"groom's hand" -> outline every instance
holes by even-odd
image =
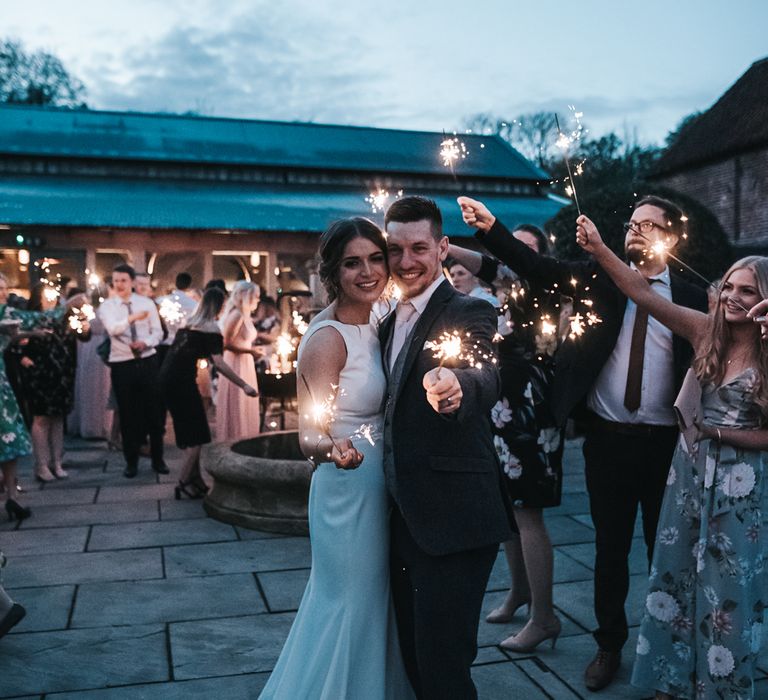
[[[459,409],[463,395],[461,386],[455,373],[448,369],[444,367],[431,370],[424,375],[423,380],[427,400],[434,410],[441,414],[453,413]]]

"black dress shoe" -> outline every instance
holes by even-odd
[[[158,463],[152,463],[151,467],[156,473],[161,474],[169,474],[170,471],[166,464],[162,461]]]
[[[585,684],[588,690],[593,691],[598,691],[604,689],[612,682],[621,662],[621,652],[613,652],[601,649],[598,649],[597,653],[585,670]]]
[[[25,617],[26,611],[24,607],[18,604],[14,603],[10,609],[0,621],[0,639]]]
[[[138,469],[136,464],[126,464],[126,466],[123,473],[124,477],[129,478],[133,478],[138,474]]]

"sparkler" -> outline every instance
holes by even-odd
[[[308,329],[309,325],[305,322],[303,317],[298,311],[294,310],[292,312],[292,322],[297,331],[300,335],[304,335]]]
[[[440,371],[447,360],[463,360],[476,369],[482,369],[482,364],[477,358],[475,351],[480,352],[480,359],[488,361],[494,364],[498,361],[492,354],[482,352],[477,342],[468,345],[465,339],[471,339],[471,333],[467,332],[462,336],[458,330],[442,332],[438,339],[424,342],[423,350],[434,350],[433,357],[440,360],[437,370],[437,379],[440,380]]]
[[[562,132],[557,115],[555,115],[555,120],[558,133],[558,138],[555,145],[562,150],[569,178],[570,183],[566,188],[566,192],[569,197],[572,196],[576,205],[578,214],[581,215],[581,211],[572,171],[568,154],[569,148],[581,138],[583,132],[583,128],[580,121],[581,116],[583,116],[581,112],[576,112],[573,106],[569,106],[576,120],[577,128],[568,135]],[[583,161],[577,167],[578,174],[583,173]]]
[[[167,324],[174,326],[179,324],[184,320],[185,316],[180,303],[169,298],[164,298],[159,305],[159,314]]]
[[[371,207],[372,213],[376,214],[384,211],[388,204],[391,196],[387,190],[380,187],[369,193],[365,200]],[[397,191],[394,198],[396,200],[403,196],[403,189]]]
[[[86,303],[81,308],[73,307],[69,319],[69,327],[78,334],[82,334],[85,332],[84,323],[92,321],[96,315],[92,306]]]
[[[336,400],[339,386],[331,384],[331,392],[325,400],[321,402],[316,401],[307,381],[304,375],[301,373],[301,379],[307,391],[312,402],[312,414],[315,424],[319,426],[330,440],[334,448],[341,453],[341,451],[330,432],[330,426],[335,421],[337,409],[336,408]],[[305,414],[306,419],[311,416]]]
[[[443,140],[440,145],[441,147],[439,154],[444,166],[450,169],[452,175],[455,181],[457,181],[455,169],[455,165],[458,160],[466,158],[469,152],[465,144],[457,136],[447,137],[443,133]]]
[[[283,373],[290,372],[292,368],[291,357],[295,350],[293,339],[287,333],[283,333],[275,340],[275,351],[280,359],[280,368]]]

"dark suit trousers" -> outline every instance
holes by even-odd
[[[157,358],[153,356],[147,358],[111,363],[111,377],[119,412],[120,424],[124,456],[127,463],[134,465],[138,462],[139,450],[146,437],[149,436],[152,463],[155,464],[163,461],[164,410],[158,375]]]
[[[478,625],[484,593],[498,550],[498,545],[441,556],[432,556],[422,551],[413,539],[399,510],[395,505],[391,519],[391,566],[392,592],[397,619],[400,644],[407,674],[419,700],[468,700],[478,698],[470,674],[470,667],[476,656]]]
[[[594,576],[594,604],[598,628],[593,635],[600,648],[610,651],[620,651],[627,639],[628,633],[625,605],[629,587],[629,558],[638,506],[641,507],[644,538],[649,566],[652,558],[659,516],[668,473],[678,434],[677,428],[654,429],[646,435],[616,433],[597,427],[589,427],[583,447],[591,514],[596,534],[596,550]]]

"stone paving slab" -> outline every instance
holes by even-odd
[[[554,565],[553,578],[555,583],[578,581],[592,581],[593,573],[591,566],[587,566],[562,553],[555,547],[554,554]],[[490,591],[507,590],[510,585],[510,576],[509,569],[503,549],[498,555],[490,576],[487,588]]]
[[[629,570],[631,575],[640,574],[648,575],[648,564],[645,541],[641,538],[634,538],[632,542],[632,547],[629,558]],[[590,543],[582,543],[584,544],[564,545],[558,546],[558,551],[568,556],[587,567],[592,568],[594,563],[595,549],[594,544]]]
[[[98,494],[97,503],[112,503],[127,502],[134,503],[143,500],[165,500],[174,498],[174,484],[170,483],[152,483],[150,484],[140,484],[127,486],[123,484],[112,486],[105,486],[100,489]]]
[[[160,549],[139,549],[108,552],[57,554],[41,555],[29,557],[14,557],[4,576],[4,583],[10,587],[24,587],[63,584],[75,584],[99,581],[121,581],[159,578],[163,576],[162,558]]]
[[[240,540],[246,540],[265,539],[282,538],[288,537],[286,535],[256,530],[252,530],[238,526],[234,526],[237,532]]]
[[[203,510],[202,500],[164,500],[160,502],[160,519],[165,520],[193,519],[200,518],[208,518],[207,513]]]
[[[529,658],[518,661],[516,664],[534,684],[550,697],[560,700],[579,700],[581,697],[578,693],[543,663],[536,658]]]
[[[309,577],[310,568],[297,570],[262,573],[257,575],[268,604],[270,612],[285,612],[297,610]]]
[[[253,700],[263,688],[269,677],[269,672],[263,673],[211,678],[171,683],[160,683],[136,685],[100,690],[71,693],[57,693],[45,695],[48,700],[166,700],[170,698],[182,698],[186,700],[210,700],[215,697],[224,700]]]
[[[70,528],[28,529],[0,533],[0,548],[8,557],[56,553],[77,552],[84,552],[89,531],[89,527],[72,527]]]
[[[111,686],[169,680],[169,668],[166,650],[166,633],[162,625],[138,625],[129,627],[74,630],[9,635],[2,640],[2,653],[0,657],[0,676],[3,680],[0,697],[57,691],[105,688]]]
[[[561,544],[592,543],[595,535],[593,529],[585,526],[573,517],[568,515],[555,515],[557,516],[545,517],[545,524],[553,546],[557,546]]]
[[[254,614],[265,612],[266,608],[253,576],[249,574],[223,576],[193,577],[147,581],[134,581],[119,583],[80,584],[71,624],[73,628],[130,625],[229,617],[241,614]]]
[[[59,482],[54,482],[43,487],[30,489],[24,493],[24,504],[29,506],[34,510],[38,506],[47,506],[52,505],[63,506],[94,503],[98,490],[96,486],[90,487],[75,487]]]
[[[127,523],[116,525],[98,525],[93,527],[87,551],[109,550],[200,543],[210,543],[237,540],[237,534],[233,526],[210,519],[197,519],[193,520],[164,521],[135,523]]]
[[[22,601],[27,613],[23,620],[9,634],[44,631],[63,630],[67,627],[75,590],[75,585],[64,585],[7,590],[12,599]]]
[[[543,697],[539,689],[532,681],[516,664],[509,662],[476,666],[472,667],[472,677],[477,689],[480,698],[526,698]]]
[[[310,567],[311,555],[308,538],[294,538],[243,541],[217,544],[170,547],[165,550],[166,575],[170,577],[195,575],[269,571]]]
[[[106,524],[155,520],[159,520],[159,509],[156,501],[141,501],[134,503],[77,505],[67,506],[43,506],[34,508],[33,517],[22,522],[22,530],[52,527],[67,527],[97,524]]]
[[[178,623],[170,625],[170,634],[174,677],[178,679],[200,678],[210,676],[271,671],[275,664],[294,618],[292,613],[265,615],[243,615],[237,618]]]

